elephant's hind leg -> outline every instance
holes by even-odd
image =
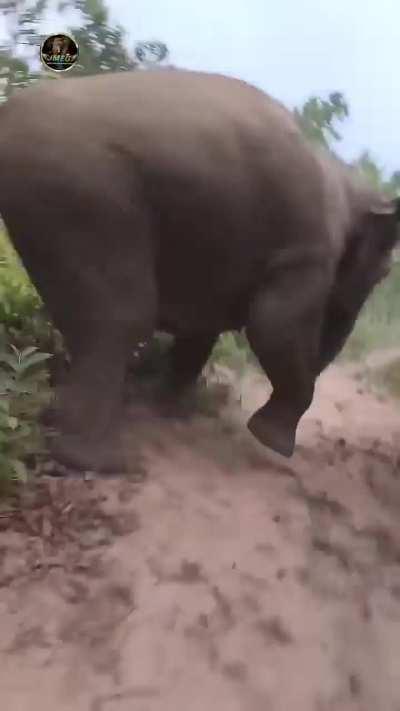
[[[298,422],[312,402],[316,377],[324,292],[324,273],[321,268],[310,266],[279,275],[255,299],[251,307],[247,331],[249,342],[261,365],[271,382],[273,389],[271,399],[250,418],[248,426],[253,435],[263,444],[289,458],[293,453]]]
[[[156,292],[150,265],[143,265],[138,271],[139,255],[127,274],[120,270],[120,281],[126,280],[124,287],[107,280],[82,280],[75,295],[80,301],[80,307],[71,312],[66,304],[54,318],[60,322],[60,328],[64,334],[71,358],[71,369],[68,381],[59,392],[59,403],[63,435],[54,445],[55,454],[67,464],[85,468],[108,470],[125,468],[117,447],[119,427],[121,421],[124,381],[130,352],[134,344],[151,336],[155,322]]]
[[[55,439],[53,449],[55,456],[67,464],[79,468],[113,469],[121,467],[121,460],[114,445],[121,416],[123,383],[129,354],[136,342],[151,337],[156,319],[156,290],[153,267],[152,245],[147,215],[134,165],[123,163],[126,157],[93,141],[89,137],[80,157],[79,165],[64,159],[65,146],[52,145],[49,137],[49,158],[33,155],[31,171],[26,178],[26,186],[34,185],[34,197],[26,190],[15,200],[10,198],[5,217],[11,237],[55,324],[62,334],[71,359],[71,365],[67,380],[57,394],[56,403],[57,419],[62,435]]]

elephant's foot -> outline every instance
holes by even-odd
[[[249,420],[247,424],[248,429],[259,442],[264,445],[283,456],[290,458],[293,454],[295,446],[296,430],[297,425],[292,422],[288,424],[277,418],[272,417],[270,413],[264,413],[262,409],[254,414]]]
[[[93,441],[85,439],[79,435],[65,434],[55,438],[51,443],[50,448],[51,454],[57,462],[68,468],[79,471],[95,471],[100,473],[111,474],[124,473],[127,469],[127,463],[124,457],[119,437],[115,436],[108,436],[100,440]]]

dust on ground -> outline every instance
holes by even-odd
[[[241,408],[233,403],[219,418],[200,418],[187,422],[162,422],[140,415],[133,407],[128,414],[126,441],[140,440],[146,457],[147,477],[142,481],[132,465],[132,476],[109,479],[42,479],[33,494],[28,492],[17,513],[0,516],[0,698],[3,711],[396,711],[400,709],[399,657],[400,647],[400,414],[394,403],[381,401],[365,391],[361,380],[334,366],[321,377],[313,405],[300,428],[296,453],[290,461],[270,453],[253,440],[241,423],[265,399],[266,384],[253,372],[240,381]]]

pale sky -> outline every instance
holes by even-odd
[[[400,168],[400,0],[236,0],[154,0],[108,0],[112,19],[125,27],[131,48],[136,41],[155,38],[166,42],[170,50],[170,61],[178,66],[200,70],[215,71],[242,78],[265,90],[291,107],[302,104],[312,93],[326,97],[332,91],[343,91],[350,105],[351,117],[342,127],[343,141],[335,149],[347,159],[355,158],[367,147],[380,165],[390,171]],[[63,23],[53,17],[46,22],[46,29],[57,31],[64,29]]]

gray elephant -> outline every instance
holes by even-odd
[[[251,347],[274,388],[270,400],[250,418],[248,426],[259,441],[286,456],[293,454],[297,424],[312,402],[316,377],[341,349],[367,296],[386,272],[395,240],[399,206],[371,190],[337,160],[310,148],[286,108],[245,82],[214,75],[182,71],[113,74],[48,82],[16,93],[0,110],[0,210],[15,246],[68,346],[72,365],[68,382],[59,393],[61,437],[54,444],[55,456],[71,467],[111,470],[122,468],[118,440],[125,369],[134,345],[149,338],[156,328],[176,337],[171,355],[170,392],[177,399],[197,380],[220,333],[245,327]]]

